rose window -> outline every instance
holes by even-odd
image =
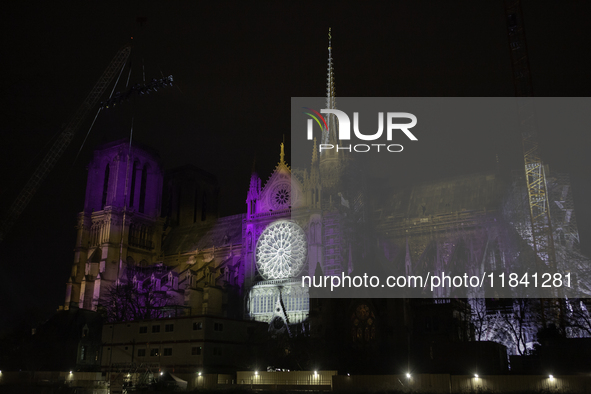
[[[306,260],[307,252],[306,236],[303,230],[295,223],[288,221],[278,221],[270,225],[266,228],[258,239],[255,254],[257,267],[260,273],[266,280],[287,278],[296,276],[300,273]]]
[[[280,189],[275,195],[275,200],[278,205],[282,205],[286,204],[289,200],[289,191],[285,189]]]

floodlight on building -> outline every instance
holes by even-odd
[[[163,374],[163,372],[160,372],[161,377]]]
[[[347,376],[350,376],[350,373],[347,373]]]
[[[406,373],[406,376],[409,380],[411,378],[411,374],[410,373]]]
[[[478,374],[474,374],[474,375],[475,378],[479,378],[479,375]]]
[[[74,372],[70,371],[68,372],[71,374]]]
[[[201,376],[203,374],[200,372],[198,372],[198,376]]]
[[[550,374],[549,377],[550,380],[554,380],[554,376]]]
[[[256,371],[254,373],[256,377],[258,375],[258,371]]]
[[[318,374],[317,371],[314,371],[314,375],[316,376]]]

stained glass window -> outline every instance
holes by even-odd
[[[266,228],[261,235],[257,243],[256,252],[256,263],[260,274],[267,280],[278,279],[282,279],[296,276],[302,269],[306,260],[307,252],[307,247],[306,236],[303,230],[295,223],[288,221],[279,221],[273,223]]]

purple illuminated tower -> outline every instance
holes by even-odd
[[[77,236],[74,261],[70,278],[68,282],[64,310],[74,307],[96,310],[99,301],[123,273],[128,262],[136,262],[146,265],[152,264],[156,257],[156,251],[160,250],[164,220],[160,216],[163,176],[163,171],[158,154],[153,150],[123,141],[117,141],[102,146],[97,149],[88,168],[88,178],[84,210],[78,215]]]

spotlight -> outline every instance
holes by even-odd
[[[410,373],[406,373],[406,377],[410,379],[411,378],[411,374]]]
[[[349,372],[347,375],[348,376],[350,376]]]
[[[72,374],[72,371],[69,371],[70,374]]]
[[[255,371],[255,376],[259,375],[258,374],[258,371]]]
[[[163,372],[161,372],[160,374],[162,377],[163,373]]]
[[[549,375],[549,379],[552,380],[554,380],[554,376],[553,375]]]
[[[479,378],[479,375],[477,374],[474,375],[475,378]]]
[[[201,376],[203,374],[200,372],[198,372],[198,376]]]

